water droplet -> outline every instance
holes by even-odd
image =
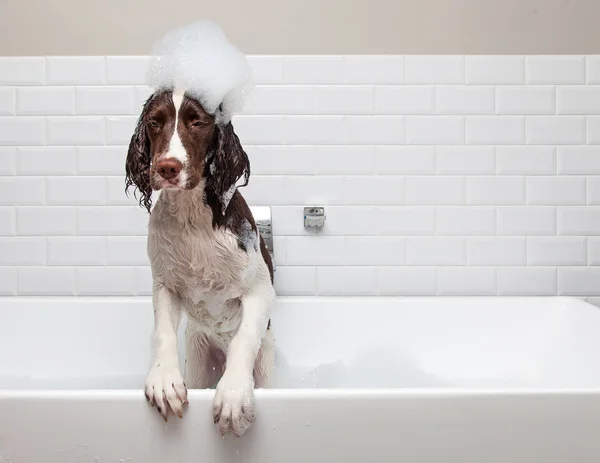
[[[273,430],[276,430],[276,426],[273,426]]]
[[[310,423],[307,422],[306,425],[308,428],[310,425]]]
[[[240,451],[238,449],[236,452],[236,455],[240,456],[238,455],[240,455]]]

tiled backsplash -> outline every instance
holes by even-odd
[[[276,284],[280,295],[553,295],[600,296],[600,197],[600,56],[435,56],[251,57],[256,86],[243,115],[234,117],[234,126],[251,158],[251,185],[241,190],[250,204],[272,205],[277,265]],[[144,86],[146,57],[0,57],[0,293],[4,295],[149,295],[151,279],[145,249],[147,216],[124,192],[124,164],[127,145],[142,104],[150,92]],[[317,235],[303,228],[302,207],[312,205],[326,205],[327,227]]]

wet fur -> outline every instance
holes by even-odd
[[[140,195],[139,202],[150,214],[148,237],[148,254],[152,270],[155,319],[153,363],[145,385],[146,395],[166,419],[170,409],[180,416],[187,399],[187,387],[196,388],[216,387],[213,414],[222,434],[229,430],[240,436],[254,420],[253,388],[267,385],[274,359],[272,335],[268,313],[274,299],[272,262],[246,202],[237,190],[229,198],[227,194],[241,177],[246,185],[250,174],[249,162],[230,121],[226,126],[217,125],[196,101],[186,96],[179,107],[174,106],[172,92],[163,90],[152,95],[145,104],[130,143],[126,165],[126,188],[134,186]],[[178,136],[186,152],[180,188],[162,189],[153,209],[151,193],[161,182],[154,166],[169,154],[170,137]],[[177,328],[183,310],[187,313],[185,383],[180,372],[177,357]]]

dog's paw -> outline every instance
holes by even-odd
[[[178,366],[157,363],[150,371],[145,382],[145,396],[152,406],[156,405],[159,412],[165,421],[168,421],[169,408],[180,418],[183,418],[183,405],[188,403],[187,394],[187,389]]]
[[[213,419],[223,437],[229,429],[239,438],[251,425],[255,419],[254,385],[251,378],[241,377],[237,377],[226,372],[217,385],[213,405]]]

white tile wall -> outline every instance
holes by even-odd
[[[251,159],[253,175],[249,186],[242,191],[249,203],[273,206],[277,270],[276,287],[284,295],[575,295],[600,304],[600,252],[600,56],[250,56],[256,84],[243,113],[233,123]],[[127,147],[141,106],[150,92],[144,85],[147,56],[103,57],[30,57],[0,58],[0,295],[146,295],[151,293],[151,279],[146,252],[147,214],[124,194],[124,165]],[[327,207],[327,228],[317,234],[302,227],[302,206],[321,203]]]

